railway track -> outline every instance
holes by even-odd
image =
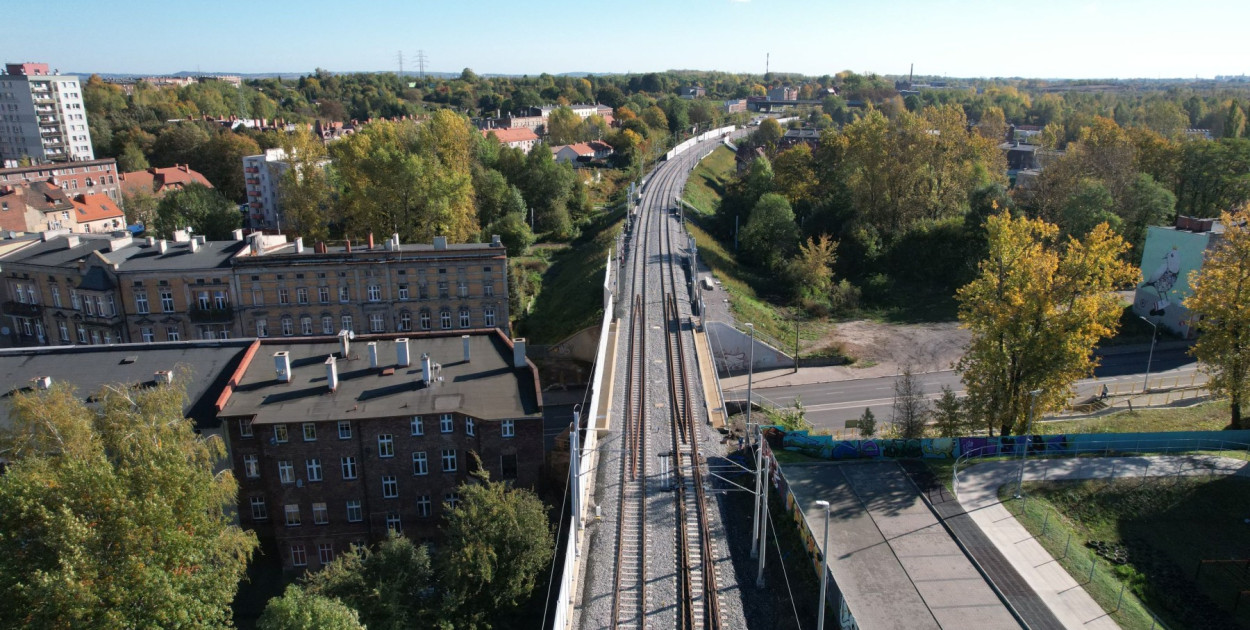
[[[612,613],[613,627],[643,628],[666,622],[670,613],[648,609],[648,585],[670,584],[677,590],[670,599],[666,592],[655,596],[658,601],[675,601],[675,626],[682,630],[720,630],[721,620],[714,556],[699,448],[699,424],[691,392],[684,334],[685,321],[678,292],[688,290],[690,280],[678,263],[679,253],[673,244],[674,216],[670,213],[688,160],[661,165],[645,185],[651,194],[644,198],[633,226],[631,267],[634,291],[629,323],[623,438],[625,456],[620,459],[621,501],[618,513],[616,570]],[[665,360],[647,364],[648,329],[663,337]],[[673,564],[646,561],[653,545],[673,542]],[[667,382],[667,401],[648,406],[647,383]],[[650,264],[659,264],[659,282],[648,282]],[[672,533],[647,526],[658,521],[672,524]],[[658,317],[647,305],[659,302]],[[671,490],[670,494],[655,493],[655,489]]]

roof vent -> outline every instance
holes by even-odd
[[[325,364],[327,376],[327,380],[329,391],[333,392],[337,390],[338,382],[338,376],[335,357],[332,355],[326,358]]]
[[[407,367],[411,365],[409,345],[409,338],[398,338],[396,341],[397,363],[397,367]]]
[[[274,353],[276,377],[278,381],[287,383],[291,382],[292,378],[290,357],[288,351],[279,351]]]
[[[433,240],[433,245],[435,250],[447,250],[447,238],[444,236],[435,236]]]
[[[48,390],[51,386],[52,380],[50,376],[41,376],[31,380],[35,383],[36,388],[40,390]]]
[[[370,368],[377,368],[379,363],[378,358],[377,341],[372,341],[367,344],[367,351],[369,359]]]
[[[337,335],[340,343],[340,357],[346,360],[349,358],[350,346],[350,340],[354,336],[352,332],[346,329],[342,329]]]
[[[154,381],[159,385],[168,385],[173,383],[173,375],[172,371],[166,370],[161,370],[154,373]]]

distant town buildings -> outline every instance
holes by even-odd
[[[79,233],[102,232],[123,229],[125,225],[124,214],[117,202],[107,195],[98,193],[73,195],[55,184],[45,181],[36,181],[14,185],[0,184],[0,230],[12,233],[35,232],[49,230],[62,230]]]
[[[162,168],[152,167],[145,170],[123,173],[120,177],[120,184],[124,195],[133,195],[137,193],[144,193],[153,195],[159,198],[172,191],[180,190],[192,183],[196,183],[212,188],[211,183],[200,173],[192,169],[187,165],[176,165],[172,167]]]
[[[678,92],[680,97],[684,99],[691,99],[706,97],[706,89],[700,86],[682,86]]]
[[[747,99],[733,99],[724,101],[725,112],[729,114],[743,112],[747,111]]]
[[[556,162],[586,162],[598,159],[604,159],[612,155],[613,151],[611,145],[601,141],[590,141],[590,142],[550,147]]]
[[[780,87],[772,88],[767,91],[767,100],[772,101],[792,101],[798,99],[798,89],[790,86],[782,86]]]
[[[19,167],[25,160],[34,163],[95,160],[79,80],[77,76],[64,76],[51,71],[47,63],[8,63],[5,74],[0,76],[0,167]]]
[[[22,167],[0,169],[0,187],[8,186],[18,186],[37,181],[52,183],[71,194],[105,194],[118,203],[123,201],[115,158],[107,158],[82,162],[42,164]]]
[[[500,144],[513,148],[519,149],[528,154],[539,139],[533,130],[527,127],[517,127],[515,128],[499,128],[480,130],[483,136],[489,138],[492,134]]]

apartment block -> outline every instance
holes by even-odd
[[[120,178],[114,158],[67,163],[39,164],[30,166],[0,169],[0,188],[7,186],[17,187],[36,182],[45,182],[59,187],[71,195],[84,194],[88,195],[103,194],[120,204],[123,200],[120,188]]]
[[[25,159],[35,163],[95,160],[79,80],[77,76],[63,76],[51,71],[47,63],[6,63],[6,73],[0,76],[0,166],[17,168]]]
[[[353,337],[346,333],[327,339],[264,342],[243,360],[220,398],[219,409],[239,488],[239,522],[276,542],[285,570],[319,569],[353,544],[377,543],[393,531],[422,542],[437,540],[443,515],[460,501],[457,488],[479,464],[492,478],[536,489],[544,457],[541,389],[536,368],[525,357],[524,339],[513,342],[498,330]]]
[[[280,184],[282,176],[290,166],[285,151],[280,148],[266,150],[263,154],[242,157],[247,198],[244,224],[255,230],[281,230],[283,222],[280,193]],[[322,162],[322,166],[329,164],[327,160]]]

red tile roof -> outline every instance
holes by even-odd
[[[201,174],[185,165],[177,165],[173,167],[161,168],[154,167],[143,171],[128,172],[120,174],[120,184],[124,193],[133,194],[137,191],[147,192],[162,196],[170,189],[180,189],[190,183],[198,183],[211,188],[211,183]]]
[[[78,195],[73,200],[73,204],[76,209],[75,215],[78,223],[84,223],[107,219],[121,218],[125,215],[120,208],[105,194],[91,194],[89,195]]]
[[[537,141],[538,137],[531,129],[523,127],[517,127],[515,128],[481,130],[483,137],[488,137],[493,132],[501,143],[508,144],[516,142],[531,141]]]

